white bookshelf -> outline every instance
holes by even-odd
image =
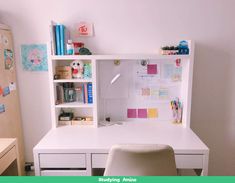
[[[103,72],[111,72],[112,67],[110,70],[102,70],[101,63],[113,63],[114,60],[119,60],[123,62],[133,63],[142,60],[153,60],[160,63],[175,61],[177,59],[181,59],[183,69],[182,74],[182,81],[173,83],[163,83],[162,86],[167,87],[176,87],[180,88],[180,95],[179,97],[183,103],[184,106],[181,126],[185,127],[190,128],[191,103],[192,83],[193,72],[194,54],[194,45],[190,40],[189,45],[190,51],[190,55],[169,55],[147,54],[132,54],[98,55],[69,55],[59,56],[51,55],[49,63],[49,79],[50,77],[49,84],[50,82],[51,100],[52,124],[53,128],[58,127],[58,116],[61,109],[70,109],[75,111],[75,113],[89,113],[93,118],[93,125],[87,125],[89,126],[98,127],[99,121],[102,121],[105,112],[103,102],[101,88],[103,87],[101,83],[105,76]],[[55,105],[56,94],[55,89],[56,85],[62,83],[92,83],[93,100],[93,104],[86,104],[75,102],[71,103],[67,103]],[[58,65],[68,65],[75,60],[80,60],[91,63],[92,67],[92,79],[62,79],[54,80],[55,68]],[[120,109],[125,105],[120,105],[121,107],[117,106],[114,102],[114,104],[108,107],[110,113],[117,116],[116,113],[122,113],[122,117],[126,115]],[[157,106],[163,105],[167,105],[170,103],[170,99],[156,102]],[[139,119],[128,119],[120,118],[121,121],[132,121],[130,120],[142,121]],[[152,119],[152,121],[160,122],[168,120],[157,119]],[[169,124],[173,124],[170,121]],[[123,88],[127,86],[123,86]]]

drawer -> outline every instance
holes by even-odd
[[[177,168],[191,169],[202,168],[203,166],[203,155],[184,155],[176,154],[175,156],[176,166]],[[95,168],[105,168],[107,159],[108,158],[108,154],[92,154],[92,167]]]
[[[83,170],[45,170],[41,171],[41,176],[87,176],[87,171]]]
[[[7,169],[16,158],[16,147],[14,146],[13,148],[8,151],[5,155],[0,158],[0,166],[1,164],[0,169],[0,175]]]
[[[86,158],[85,154],[41,154],[39,155],[39,159],[40,167],[43,168],[86,168]]]
[[[180,168],[185,169],[197,169],[197,168],[199,169],[203,168],[203,155],[184,155],[176,154],[175,157],[176,163],[176,167],[180,169]]]
[[[92,168],[105,168],[107,159],[108,158],[108,154],[92,154]]]

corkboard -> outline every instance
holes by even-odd
[[[21,174],[24,175],[24,151],[23,140],[22,127],[20,111],[19,104],[18,92],[17,87],[17,83],[16,85],[16,90],[10,91],[10,94],[5,96],[1,95],[0,96],[0,104],[3,104],[5,107],[5,112],[1,113],[0,114],[0,138],[17,138],[19,147]],[[11,32],[7,30],[4,30],[0,29],[0,86],[3,90],[11,84],[9,83],[16,83],[16,72],[15,68],[14,55],[12,37]],[[7,65],[6,63],[6,55],[11,55],[12,52],[12,60],[13,62],[11,64],[11,58],[10,61],[8,56]]]

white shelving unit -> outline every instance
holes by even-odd
[[[192,86],[193,69],[194,55],[194,44],[191,42],[189,42],[190,50],[190,55],[151,55],[141,54],[109,55],[91,55],[87,56],[73,55],[56,56],[52,55],[50,56],[49,65],[50,87],[52,120],[52,124],[53,128],[58,127],[58,118],[61,109],[70,109],[81,115],[82,114],[88,114],[93,117],[93,125],[88,125],[94,127],[98,127],[99,121],[103,121],[104,111],[104,107],[102,103],[101,88],[101,83],[104,72],[110,72],[109,70],[105,71],[101,68],[100,64],[106,62],[106,63],[112,61],[116,60],[120,60],[125,62],[134,63],[131,61],[146,60],[153,60],[161,63],[174,61],[177,59],[181,59],[182,63],[182,81],[168,84],[164,84],[170,87],[180,87],[180,98],[184,105],[182,121],[183,127],[190,127],[191,100]],[[92,83],[93,100],[93,104],[86,104],[75,102],[71,103],[67,103],[55,105],[56,93],[55,89],[57,84],[61,84],[62,83]],[[68,79],[54,80],[55,68],[57,66],[63,66],[68,65],[75,60],[81,60],[86,63],[87,62],[91,63],[92,67],[92,78],[87,80],[85,79]],[[168,100],[155,102],[159,105],[168,104],[170,100]],[[114,112],[123,113],[118,109],[112,109],[115,104],[109,108],[116,111]],[[129,121],[129,119],[124,119],[125,117],[120,120],[125,121]],[[159,120],[153,119],[151,121],[157,121]],[[137,121],[140,119],[132,119]]]

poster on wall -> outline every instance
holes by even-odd
[[[47,45],[45,44],[32,44],[28,45],[21,45],[21,57],[22,61],[23,69],[27,71],[48,71],[47,56]]]

